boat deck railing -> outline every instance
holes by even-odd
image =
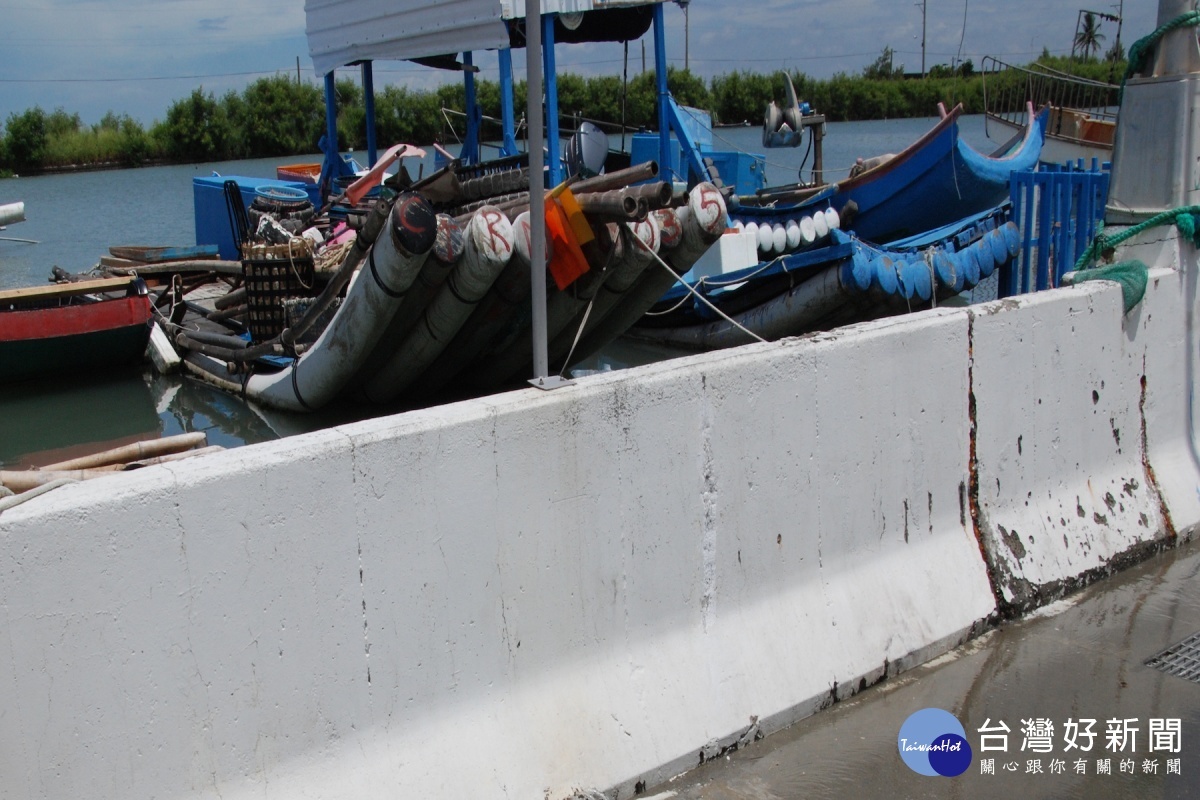
[[[1059,287],[1063,275],[1071,270],[1096,233],[1098,223],[1103,219],[1112,167],[1093,158],[1090,164],[1079,161],[1062,165],[1043,165],[1040,169],[1012,173],[1010,180],[1010,196],[1014,219],[1022,233],[1021,249],[1018,258],[999,269],[999,298]]]
[[[984,106],[987,117],[1018,127],[1024,126],[1026,103],[1031,101],[1036,109],[1046,104],[1052,106],[1051,119],[1047,131],[1049,135],[1077,141],[1111,144],[1111,137],[1117,116],[1119,86],[1067,74],[1039,64],[1022,67],[1007,64],[989,56],[982,63]]]

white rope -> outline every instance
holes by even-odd
[[[38,496],[54,489],[68,484],[78,482],[72,479],[57,479],[47,483],[16,495],[0,499],[0,514],[4,511],[26,502]]]
[[[560,371],[558,377],[563,378],[568,366],[571,362],[573,355],[585,329],[598,292],[598,290],[590,299],[573,341],[572,345]]]
[[[936,309],[937,305],[937,283],[936,274],[933,262],[933,252],[934,248],[930,247],[923,251],[923,257],[930,276],[931,284],[931,294],[932,308]]]
[[[691,299],[689,295],[685,293],[678,302],[669,308],[664,310],[655,312],[651,311],[646,312],[645,316],[664,316],[672,313],[680,308]],[[701,279],[698,283],[698,285],[703,286],[706,279]]]
[[[634,240],[643,248],[666,270],[682,285],[692,294],[715,313],[723,319],[755,340],[765,344],[767,340],[754,333],[730,317],[714,305],[705,297],[697,292],[693,287],[682,281],[681,277],[647,244],[635,235]]]
[[[777,264],[781,264],[784,274],[789,272],[784,256],[778,256],[768,262],[762,262],[759,268],[748,274],[732,280],[724,281],[716,280],[711,276],[703,277],[694,284],[699,289],[709,286],[716,288],[739,285],[753,278]],[[664,316],[677,310],[690,298],[686,293],[678,303],[667,309],[655,312],[646,312],[646,316]]]

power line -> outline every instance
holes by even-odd
[[[221,73],[160,76],[114,77],[16,78],[0,78],[0,84],[134,83],[264,76],[292,72],[291,65],[274,69]],[[766,57],[758,58],[697,58],[697,63],[775,63],[786,62],[799,63],[807,61],[869,57],[876,53],[843,53],[845,54]],[[575,62],[560,62],[560,67],[567,70],[576,67],[623,63],[620,59],[600,59]],[[424,67],[406,69],[376,68],[376,74],[397,75],[429,74],[430,70]],[[1009,57],[1031,55],[1038,55],[1043,51],[1024,51],[1004,53],[989,53],[998,57]],[[962,54],[930,52],[928,55],[950,57]],[[918,55],[919,51],[894,50],[896,54]],[[671,58],[670,62],[683,63],[683,58]],[[985,54],[967,54],[981,56]],[[1051,51],[1063,53],[1067,51]]]

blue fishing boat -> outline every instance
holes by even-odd
[[[985,156],[961,139],[957,122],[963,110],[960,104],[943,115],[931,130],[900,153],[869,160],[848,178],[830,187],[789,186],[766,189],[731,206],[732,219],[758,224],[777,224],[826,201],[840,214],[842,226],[868,242],[883,243],[932,230],[995,207],[1008,196],[1010,174],[1035,168],[1042,150],[1048,109],[1028,116],[1033,121],[999,153]]]

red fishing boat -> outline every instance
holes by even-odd
[[[0,385],[42,375],[81,372],[136,363],[143,358],[151,330],[152,314],[147,288],[140,278],[113,278],[0,291]]]

